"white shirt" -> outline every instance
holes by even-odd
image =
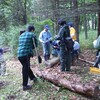
[[[43,43],[47,42],[51,40],[52,40],[52,36],[50,31],[46,31],[44,30],[40,33],[39,37],[39,41]]]

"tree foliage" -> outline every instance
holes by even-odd
[[[0,32],[2,34],[6,34],[9,36],[10,35],[13,37],[11,38],[16,38],[10,34],[11,31],[12,32],[17,31],[12,29],[11,26],[16,27],[17,27],[18,31],[17,29],[18,32],[20,28],[18,28],[25,25],[26,26],[29,24],[33,24],[36,28],[36,33],[38,33],[38,35],[43,28],[44,24],[49,24],[53,33],[56,34],[58,33],[58,28],[57,21],[60,19],[65,19],[67,22],[72,21],[74,24],[77,34],[77,38],[79,41],[79,35],[80,31],[84,31],[86,39],[87,37],[88,39],[88,30],[93,29],[93,30],[97,30],[98,28],[98,35],[100,32],[100,28],[97,27],[100,27],[100,0],[0,0],[0,30],[2,30],[2,32]],[[9,40],[6,36],[4,35],[3,36],[2,38],[7,38],[3,40]],[[5,43],[14,43],[9,41]],[[14,40],[12,39],[11,39],[12,42]]]

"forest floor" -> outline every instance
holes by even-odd
[[[32,87],[32,90],[28,91],[23,91],[22,88],[22,84],[21,86],[22,82],[21,69],[22,68],[20,63],[19,62],[16,58],[8,57],[7,58],[6,60],[7,74],[3,76],[0,76],[0,100],[94,100],[92,96],[92,99],[90,96],[90,98],[68,90],[62,87],[59,88],[54,85],[51,83],[38,77],[38,79],[37,83],[34,83]],[[95,61],[96,56],[95,58],[96,51],[92,50],[85,50],[80,54],[82,54],[82,58],[89,61]],[[84,62],[79,62],[81,63],[78,63],[80,67],[84,67],[85,68],[91,66],[91,65]],[[33,63],[33,59],[31,59],[31,65],[37,65],[37,63],[35,60]],[[95,76],[98,77],[98,80],[100,80],[100,76],[98,75]],[[5,56],[7,56],[10,54],[8,53],[6,53]],[[89,80],[89,77],[88,77],[84,80]],[[44,67],[43,64],[42,66]],[[35,59],[35,57],[33,58]],[[96,75],[92,75],[94,76]]]

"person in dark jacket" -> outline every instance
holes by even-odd
[[[60,29],[58,34],[56,38],[58,39],[56,40],[60,40],[60,61],[61,65],[60,69],[61,73],[63,71],[70,71],[71,61],[71,51],[66,49],[65,39],[68,37],[70,37],[70,31],[68,26],[67,25],[65,20],[59,20],[58,23],[59,26],[60,24]]]
[[[19,37],[18,53],[18,59],[22,65],[22,71],[23,85],[22,83],[23,87],[23,90],[28,90],[32,89],[32,86],[28,85],[28,76],[31,80],[36,81],[37,80],[30,67],[30,57],[33,57],[33,46],[34,48],[33,43],[33,37],[36,41],[36,37],[34,33],[33,33],[35,29],[34,26],[28,26],[28,31],[22,33]]]

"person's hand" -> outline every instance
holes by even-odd
[[[45,41],[42,41],[42,43],[45,43]]]
[[[46,43],[50,41],[47,40],[46,41],[42,41],[42,43]]]
[[[55,35],[54,38],[57,38],[59,36]]]

